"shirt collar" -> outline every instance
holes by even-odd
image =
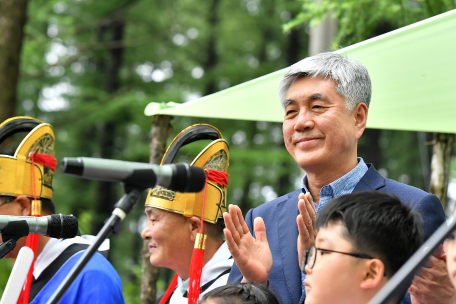
[[[327,185],[323,187],[320,191],[320,197],[325,196],[332,195],[333,199],[344,194],[351,193],[364,175],[368,170],[367,166],[361,157],[358,157],[358,164],[350,171],[343,176]],[[308,187],[307,173],[303,178],[301,182],[301,187],[303,193],[309,192]]]

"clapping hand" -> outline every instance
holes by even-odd
[[[311,247],[315,242],[316,232],[315,228],[316,216],[317,218],[316,210],[311,198],[310,193],[303,194],[302,192],[299,196],[298,204],[299,214],[296,219],[299,233],[297,241],[297,246],[299,262],[299,266],[301,267],[303,261],[302,260],[303,252]]]
[[[446,263],[446,255],[442,255],[444,247],[440,246],[433,255],[431,255],[427,263],[415,276],[412,284],[408,290],[411,296],[411,300],[412,304],[425,304],[456,303],[456,292],[449,278]]]
[[[263,219],[259,217],[254,219],[254,228],[256,239],[251,234],[238,206],[229,205],[229,213],[224,213],[223,215],[226,227],[224,230],[227,244],[235,262],[244,277],[243,281],[254,282],[261,284],[266,285],[272,268],[273,261],[266,234],[266,228]]]

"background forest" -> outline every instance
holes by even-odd
[[[17,92],[16,115],[32,116],[52,124],[55,129],[57,158],[87,156],[149,163],[150,131],[153,117],[144,116],[144,109],[151,101],[163,106],[168,102],[183,103],[286,67],[308,56],[310,26],[316,25],[329,11],[338,21],[338,31],[332,48],[343,47],[455,8],[455,2],[451,0],[322,0],[319,5],[307,0],[204,0],[116,0],[104,1],[82,0],[29,0],[20,63],[20,74]],[[175,117],[171,122],[173,129],[169,142],[183,128],[196,123],[208,123],[217,127],[230,144],[230,183],[228,195],[228,203],[240,205],[243,212],[297,188],[303,173],[284,148],[281,125],[276,123]],[[424,189],[428,189],[430,163],[432,134],[398,131],[367,129],[359,144],[359,155],[376,167],[382,175]],[[96,234],[123,193],[120,185],[81,180],[61,174],[58,169],[54,181],[54,200],[58,212],[77,215],[82,234]],[[121,277],[126,303],[139,303],[141,279],[141,251],[143,242],[139,234],[145,222],[143,203],[143,198],[122,224],[120,235],[111,237],[110,260]],[[1,260],[0,265],[0,295],[7,281],[12,261]],[[158,295],[162,294],[173,274],[162,269],[157,283]],[[456,165],[453,161],[451,178],[456,179]],[[456,192],[456,184],[450,184],[450,191]]]

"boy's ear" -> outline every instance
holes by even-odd
[[[25,196],[23,195],[21,195],[16,198],[16,202],[20,205],[21,216],[30,216],[31,214],[31,203],[29,199]]]
[[[382,261],[378,259],[372,259],[366,261],[365,275],[360,285],[361,289],[366,289],[379,287],[384,277],[385,269],[384,265]]]
[[[448,239],[446,239],[443,244],[443,249],[446,254],[448,251]]]

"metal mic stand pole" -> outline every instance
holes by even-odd
[[[456,218],[448,225],[444,222],[412,256],[377,293],[367,304],[387,304],[392,302],[396,303],[409,287],[414,275],[435,251],[440,244],[456,230]]]
[[[83,268],[89,261],[106,238],[109,237],[119,222],[123,220],[132,209],[140,197],[140,194],[145,188],[130,188],[126,187],[124,196],[121,198],[115,206],[116,207],[112,213],[111,217],[107,220],[102,228],[95,238],[91,245],[87,249],[81,258],[73,268],[69,274],[54,293],[47,304],[57,304],[66,292]]]

